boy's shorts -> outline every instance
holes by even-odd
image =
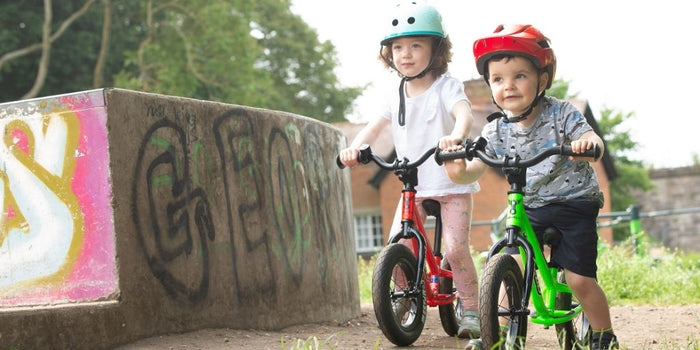
[[[551,261],[564,268],[580,275],[596,278],[597,266],[596,262],[598,237],[597,230],[597,218],[599,211],[599,203],[595,201],[587,201],[579,200],[548,204],[539,208],[526,208],[526,212],[533,227],[539,238],[542,232],[549,227],[556,227],[562,234],[562,239],[558,246],[552,250]],[[509,254],[517,251],[508,249]]]

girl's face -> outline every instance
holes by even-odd
[[[523,114],[529,107],[537,95],[538,79],[540,80],[539,89],[545,89],[547,81],[547,74],[540,74],[531,61],[523,57],[515,56],[515,57],[489,61],[488,65],[489,81],[493,97],[497,104],[502,108],[511,112],[516,116]]]
[[[432,39],[429,37],[401,37],[391,42],[391,47],[392,57],[396,68],[403,76],[412,77],[418,75],[426,69],[430,63],[432,52]]]

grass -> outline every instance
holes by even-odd
[[[687,253],[677,250],[671,250],[649,241],[642,241],[641,245],[634,247],[629,241],[612,246],[601,245],[598,262],[598,279],[611,305],[683,305],[700,303],[700,253]],[[372,272],[377,255],[369,259],[358,258],[359,295],[361,303],[372,303],[371,289],[372,279]],[[337,342],[332,335],[328,340],[320,340],[315,337],[297,341],[289,346],[282,341],[282,350],[317,350],[338,348]],[[700,337],[692,336],[683,343],[672,341],[654,345],[654,349],[662,350],[681,349],[700,349]],[[483,255],[473,254],[478,273],[482,272],[483,262]],[[379,339],[374,345],[374,349],[378,349]]]
[[[672,250],[656,245],[651,242],[641,242],[642,246],[636,247],[637,254],[630,243],[624,242],[613,246],[601,246],[598,262],[598,279],[611,305],[675,305],[696,304],[700,303],[700,253],[687,253],[677,250]],[[372,270],[376,259],[376,255],[368,260],[358,259],[358,273],[361,303],[372,303],[371,286]],[[474,259],[478,273],[482,271],[483,255],[474,253]]]
[[[316,337],[312,336],[304,340],[299,339],[288,347],[287,348],[284,339],[281,339],[282,350],[308,350],[337,349],[339,346],[338,342],[333,338],[335,338],[335,334],[324,340],[320,340]],[[380,344],[380,340],[377,340],[374,344],[373,350],[377,350]]]
[[[598,276],[601,286],[605,291],[611,305],[680,305],[700,303],[700,253],[687,253],[677,250],[672,250],[659,246],[652,247],[649,242],[644,242],[637,249],[642,254],[635,254],[630,245],[620,245],[602,249],[598,262]]]

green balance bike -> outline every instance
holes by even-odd
[[[528,321],[550,327],[554,324],[561,349],[587,349],[592,330],[580,304],[576,300],[566,283],[563,269],[551,263],[545,255],[545,246],[556,247],[561,238],[561,233],[553,228],[545,230],[539,239],[526,214],[523,200],[527,169],[553,155],[598,158],[600,151],[597,147],[584,153],[574,154],[570,146],[553,146],[529,159],[522,159],[518,157],[490,158],[484,151],[487,140],[479,138],[473,142],[465,141],[463,149],[453,152],[438,152],[435,159],[440,163],[447,160],[463,158],[470,160],[477,157],[491,167],[502,168],[510,187],[508,194],[508,206],[505,231],[501,239],[495,242],[489,251],[482,276],[479,297],[479,308],[482,338],[470,341],[466,349],[520,349],[525,347]],[[520,267],[513,256],[504,252],[504,248],[518,248],[524,269]]]

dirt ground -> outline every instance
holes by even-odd
[[[300,349],[388,349],[397,348],[385,338],[377,326],[371,304],[363,304],[361,317],[345,322],[299,325],[276,331],[217,329],[209,329],[188,333],[154,337],[142,340],[116,349],[120,350],[173,349],[205,349],[209,350],[230,349],[273,349],[277,350]],[[700,304],[687,306],[666,306],[662,307],[646,306],[611,307],[613,324],[623,349],[700,349]],[[428,313],[425,327],[419,339],[408,349],[463,349],[467,340],[448,337],[441,328],[437,308],[430,307]],[[557,342],[554,328],[545,329],[540,325],[529,323],[528,328],[527,349],[557,349]]]

